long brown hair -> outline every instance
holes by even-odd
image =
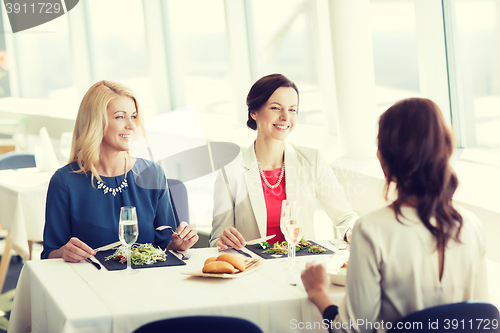
[[[439,107],[431,100],[419,98],[411,98],[397,102],[381,115],[379,122],[378,145],[379,152],[383,159],[386,176],[386,198],[390,183],[394,182],[396,186],[397,198],[391,206],[395,212],[397,220],[401,215],[401,205],[416,199],[418,216],[437,241],[437,248],[443,252],[450,237],[459,242],[459,236],[463,221],[462,217],[452,205],[452,198],[458,186],[458,179],[450,164],[450,158],[452,154],[454,145],[453,135],[445,122]],[[435,226],[430,222],[433,217],[436,221]]]

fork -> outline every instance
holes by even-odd
[[[181,255],[181,260],[188,260],[191,256],[191,254],[189,252],[185,251],[184,252],[176,250],[171,250],[175,253]]]
[[[179,251],[175,250],[171,250],[174,252],[182,256],[181,259],[182,260],[188,260],[191,256],[191,254],[186,251],[184,252]],[[155,229],[159,231],[166,229],[169,229],[173,234],[177,234],[173,229],[171,226],[160,226]]]
[[[160,230],[168,229],[174,234],[176,233],[171,226],[160,226],[155,229],[158,231],[162,231]]]

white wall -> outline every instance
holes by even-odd
[[[382,178],[380,169],[372,158],[372,162],[360,160],[339,159],[334,162],[334,170],[340,183],[344,188],[347,194],[347,198],[357,213],[361,216],[369,212],[380,208],[388,204],[384,197],[384,181]],[[487,258],[500,263],[500,213],[482,208],[460,201],[455,202],[477,215],[484,227],[486,236]]]

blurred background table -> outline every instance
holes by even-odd
[[[7,234],[5,240],[5,247],[0,264],[0,290],[2,289],[4,281],[10,262],[10,250],[12,249],[25,260],[30,259],[31,253],[31,249],[33,242],[39,242],[43,240],[43,232],[45,216],[45,205],[48,183],[53,173],[51,172],[40,172],[35,168],[30,169],[8,170],[0,171],[0,219],[0,224],[3,229],[7,230]]]

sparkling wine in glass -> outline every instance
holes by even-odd
[[[295,202],[289,204],[290,213],[287,221],[286,230],[287,235],[286,237],[289,245],[288,250],[289,248],[288,255],[290,264],[292,267],[295,266],[296,249],[296,245],[299,243],[303,236],[303,228],[298,217],[299,208],[297,206]]]
[[[131,246],[137,241],[138,235],[138,223],[137,218],[136,207],[130,206],[124,206],[126,207],[121,207],[119,227],[119,238],[121,242],[122,242],[126,249],[127,265],[126,272],[132,272],[131,263]]]
[[[291,258],[291,246],[290,241],[288,237],[288,228],[290,216],[290,205],[288,201],[283,199],[280,217],[280,229],[286,240],[288,245],[288,257]],[[290,259],[289,262],[291,262]]]

